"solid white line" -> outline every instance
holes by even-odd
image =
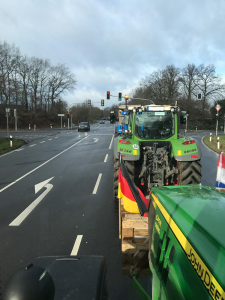
[[[102,176],[102,173],[99,174],[99,175],[96,183],[92,194],[96,194],[98,189],[99,184]]]
[[[57,157],[70,149],[76,145],[81,142],[88,137],[88,136],[84,138],[72,145],[58,154],[53,157],[39,166],[27,173],[18,179],[1,189],[0,192],[1,192],[13,185],[17,182],[21,180],[27,176],[43,166]]]
[[[28,147],[32,147],[36,145],[37,144],[33,144]]]
[[[214,151],[204,144],[203,140],[205,136],[204,135],[201,139],[201,142],[203,145],[204,146],[210,151],[212,152],[218,156],[219,156],[219,153],[214,152]]]
[[[16,151],[19,151],[17,150],[18,149],[14,150],[2,155],[0,155],[0,158],[4,156],[8,155]]]
[[[106,162],[108,157],[108,155],[107,153],[104,161],[105,162]]]
[[[27,207],[20,215],[9,224],[9,226],[19,226],[24,220],[33,210],[41,201],[46,195],[53,187],[53,185],[52,184],[48,184],[46,185],[47,189],[42,194]]]
[[[109,146],[109,150],[111,148],[114,136],[113,134],[111,142]]]
[[[74,246],[72,250],[71,255],[77,255],[81,242],[83,235],[78,235],[75,242]]]
[[[45,143],[45,141],[41,141],[43,142],[39,142],[41,143]]]

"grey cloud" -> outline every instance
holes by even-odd
[[[201,64],[201,63],[218,65],[219,74],[225,75],[224,60],[225,45],[224,34],[225,21],[224,20],[225,2],[217,0],[193,1],[165,1],[146,0],[136,1],[132,0],[114,1],[93,0],[89,1],[68,0],[64,1],[58,0],[53,1],[39,0],[0,1],[0,25],[1,31],[0,40],[13,43],[20,48],[22,54],[44,58],[49,58],[53,64],[64,63],[76,73],[77,83],[77,89],[73,95],[81,101],[91,96],[97,99],[101,94],[104,98],[106,90],[125,91],[132,90],[141,78],[154,70],[163,68],[167,65],[173,64],[180,68],[189,63]],[[71,94],[64,97],[70,101]]]

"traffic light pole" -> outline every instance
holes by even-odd
[[[69,117],[68,119],[68,130],[69,128]]]

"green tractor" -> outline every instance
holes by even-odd
[[[122,156],[131,178],[144,194],[148,195],[152,187],[178,185],[201,184],[201,166],[200,162],[201,156],[201,151],[195,140],[184,136],[180,137],[178,133],[178,120],[184,125],[186,121],[185,116],[185,112],[179,113],[179,107],[176,105],[158,105],[152,104],[144,106],[128,106],[119,111],[120,116],[124,117],[122,123],[116,130],[114,141],[114,196],[117,200],[118,190],[118,178],[119,152]]]

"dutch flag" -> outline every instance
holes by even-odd
[[[217,171],[216,183],[215,187],[224,188],[225,188],[225,156],[224,156],[222,151],[219,155]]]

